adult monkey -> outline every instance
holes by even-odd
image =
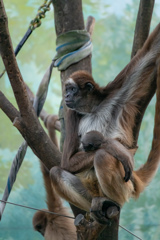
[[[131,61],[114,80],[105,87],[101,88],[96,84],[91,75],[83,71],[79,71],[72,74],[65,84],[66,93],[65,98],[66,105],[71,109],[67,111],[66,128],[66,139],[65,139],[63,156],[61,168],[57,167],[52,168],[50,173],[53,184],[60,195],[68,201],[79,207],[88,211],[92,208],[91,204],[96,196],[104,197],[105,196],[114,201],[121,206],[131,197],[137,198],[151,180],[157,169],[159,162],[159,152],[156,146],[157,142],[153,141],[151,153],[146,164],[138,170],[133,172],[131,179],[128,181],[131,175],[132,167],[131,161],[136,151],[138,134],[143,115],[148,104],[155,92],[156,86],[156,64],[160,54],[160,23],[149,37],[142,48]],[[116,148],[117,158],[113,153],[107,152],[105,154],[100,151],[82,152],[80,146],[80,139],[88,132],[94,130],[102,133],[104,137],[113,140],[118,147]],[[124,149],[124,159],[120,157]]]

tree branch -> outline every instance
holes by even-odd
[[[80,0],[74,1],[76,0],[71,0],[66,3],[64,0],[52,0],[54,7],[55,24],[57,36],[68,31],[73,30],[81,30],[85,28],[84,23],[82,11],[82,1]],[[74,72],[80,70],[84,70],[89,72],[90,73],[92,72],[91,63],[91,55],[77,63],[72,65],[64,71],[61,72],[62,91],[63,93],[63,85],[66,79]],[[60,109],[61,128],[62,127],[61,133],[63,132],[61,143],[63,143],[64,136],[65,132],[65,120],[66,108],[62,101],[62,103]],[[90,17],[87,23],[87,29],[92,35],[94,23],[94,18]],[[71,206],[75,216],[76,216],[80,213],[84,213],[84,211],[80,210],[73,206]],[[107,235],[107,230],[102,231],[102,235],[99,239],[107,239],[108,233]],[[96,230],[97,235],[99,234],[100,230],[102,230],[103,229],[98,227]],[[87,231],[87,227],[86,225],[86,229]]]
[[[54,166],[60,164],[61,154],[56,147],[49,138],[41,126],[33,108],[30,100],[28,96],[26,88],[17,64],[12,45],[8,29],[8,24],[7,17],[5,12],[4,5],[2,0],[0,0],[0,53],[2,57],[8,76],[12,86],[14,93],[20,112],[20,116],[10,120],[15,122],[14,124],[20,132],[38,158],[45,164],[48,169],[50,169]]]
[[[141,49],[141,48],[146,40],[149,34],[150,29],[150,25],[152,17],[153,10],[154,6],[155,0],[141,0],[140,2],[139,9],[136,22],[135,32],[133,44],[131,57],[132,59],[139,49]]]
[[[77,228],[77,240],[90,240],[97,239],[97,236],[98,238],[100,232],[102,232],[105,228],[106,227],[105,225],[101,225],[99,224],[95,221],[91,221],[91,219],[87,219],[81,214],[80,214],[76,217],[75,221],[75,225]]]
[[[2,92],[0,90],[0,107],[4,113],[8,116],[9,119],[13,122],[16,117],[20,117],[20,115],[16,108],[12,105]]]
[[[63,0],[52,0],[54,7],[54,11],[55,25],[57,36],[58,36],[63,33],[73,30],[81,30],[85,28],[84,23],[82,8],[82,4],[81,0],[76,0],[78,1],[72,0],[68,1],[67,3]],[[79,62],[74,64],[69,67],[64,71],[61,72],[62,93],[63,95],[63,84],[68,77],[74,72],[80,70],[85,70],[91,73],[91,56],[88,56],[88,57],[84,59]],[[60,117],[61,127],[61,144],[60,148],[62,151],[63,147],[63,144],[65,136],[65,123],[66,107],[62,100],[59,113]],[[75,215],[75,216],[81,212],[76,207],[72,206],[72,209]]]
[[[27,92],[20,72],[18,67],[13,48],[9,33],[8,26],[8,20],[5,11],[3,3],[3,1],[1,0],[0,3],[0,53],[6,69],[10,82],[12,86],[17,103],[22,115],[26,115],[32,110],[32,106],[27,94]]]

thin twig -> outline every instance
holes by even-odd
[[[27,93],[26,87],[19,70],[15,57],[8,29],[8,23],[6,13],[4,7],[3,0],[0,0],[0,33],[1,31],[0,38],[0,52],[11,83],[14,94],[19,108],[21,117],[14,119],[14,124],[20,132],[38,158],[45,164],[48,169],[50,169],[54,166],[60,164],[61,154],[57,148],[52,142],[49,138],[40,124]]]

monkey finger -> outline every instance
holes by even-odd
[[[124,167],[125,173],[125,177],[124,178],[125,182],[129,181],[131,177],[132,173],[132,170],[129,168]]]
[[[121,161],[122,164],[125,172],[125,174],[124,178],[125,182],[129,181],[129,179],[130,179],[132,174],[133,168],[132,164],[128,161]]]

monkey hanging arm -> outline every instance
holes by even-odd
[[[137,143],[141,122],[146,108],[154,94],[156,89],[156,62],[160,55],[160,23],[157,26],[147,39],[143,46],[132,59],[128,65],[121,71],[113,81],[106,86],[106,90],[109,92],[116,91],[116,98],[115,100],[117,104],[116,109],[117,111],[117,106],[120,106],[119,111],[119,120],[121,127],[126,131],[125,136],[133,136],[129,139],[125,138],[123,142],[130,147],[135,147]]]
[[[126,183],[129,180],[132,174],[133,169],[134,165],[134,160],[131,153],[130,153],[128,149],[127,149],[120,143],[116,140],[112,139],[107,139],[106,138],[105,143],[102,144],[101,149],[103,149],[118,160],[119,161],[120,161],[123,166],[125,173],[124,179]]]

